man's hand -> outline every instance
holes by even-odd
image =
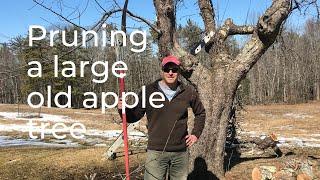
[[[189,147],[195,143],[198,139],[195,135],[188,135],[185,137],[186,141],[187,147]]]

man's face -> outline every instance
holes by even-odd
[[[179,66],[173,63],[169,63],[165,64],[162,68],[162,78],[166,84],[170,85],[171,84],[175,84],[177,82],[180,69]]]

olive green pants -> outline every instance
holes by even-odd
[[[171,180],[186,180],[188,175],[188,153],[187,151],[183,152],[164,152],[160,151],[148,150],[146,154],[146,160],[145,169],[144,180],[164,180],[166,177],[167,172],[170,179]]]

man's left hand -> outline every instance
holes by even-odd
[[[186,141],[187,147],[189,147],[195,143],[198,139],[195,135],[188,135],[185,137]]]

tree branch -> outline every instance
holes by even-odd
[[[43,5],[43,2],[41,3],[36,0],[33,0],[34,2],[47,10],[48,10],[61,18],[67,22],[81,29],[85,30],[87,29],[83,27],[74,23],[62,15],[58,13],[50,8],[46,7],[48,6]]]
[[[253,34],[254,32],[254,27],[252,26],[245,26],[247,25],[241,26],[235,25],[231,19],[229,17],[225,22],[223,26],[219,29],[218,33],[219,39],[223,40],[227,39],[228,36],[233,35],[242,35]]]
[[[98,30],[102,25],[111,15],[115,13],[120,12],[123,10],[121,9],[114,9],[116,10],[111,10],[105,13],[104,14],[99,21],[97,21],[95,25],[92,25],[94,26],[90,29],[93,29]]]
[[[230,28],[229,35],[242,35],[253,34],[254,31],[254,27],[252,26],[232,26],[234,27]]]
[[[158,39],[159,55],[159,60],[168,55],[174,55],[179,58],[182,64],[182,68],[184,72],[182,73],[187,79],[189,75],[190,77],[190,73],[198,61],[195,57],[183,49],[179,44],[178,40],[176,36],[176,19],[175,12],[176,0],[153,0],[154,4],[156,10],[157,20],[156,24],[159,29],[161,29],[161,34],[158,34],[157,39]]]
[[[210,54],[216,54],[217,51],[222,52],[223,48],[223,46],[221,46],[223,43],[228,37],[228,36],[235,35],[242,35],[253,34],[255,29],[254,27],[249,25],[243,26],[239,26],[234,24],[232,20],[229,17],[225,22],[217,31],[211,39],[207,42],[205,48],[207,53],[208,52]]]
[[[126,13],[130,15],[128,16],[130,16],[139,20],[140,20],[146,24],[150,27],[156,32],[159,34],[161,34],[161,32],[159,28],[157,26],[153,25],[153,23],[149,21],[144,18],[133,13],[127,9],[126,8]],[[118,6],[120,8],[121,8],[119,4],[114,0],[113,0],[117,7]]]
[[[235,66],[237,73],[233,73],[238,77],[239,80],[246,75],[246,74],[252,67],[262,55],[274,42],[276,38],[279,33],[281,26],[291,12],[292,11],[291,6],[291,0],[276,0],[278,1],[273,1],[273,3],[259,19],[256,28],[250,41],[246,43],[244,47],[235,59],[235,62],[233,62],[233,66]]]
[[[98,21],[92,26],[91,30],[95,30],[95,31],[99,30],[102,25],[112,14],[122,11],[122,9],[116,9],[108,11],[108,12],[103,9],[105,12],[99,21]],[[50,8],[49,8],[36,0],[33,0],[34,2],[47,10],[48,10],[54,14],[61,18],[72,25],[84,30],[88,30],[87,29],[74,23],[62,15],[58,13]]]
[[[128,4],[128,0],[125,0],[124,6],[122,10],[122,17],[121,30],[124,32],[126,32],[126,15]]]
[[[127,10],[127,13],[132,17],[140,20],[146,24],[150,27],[156,32],[159,34],[161,34],[161,33],[160,29],[151,23],[151,22],[140,16],[133,14],[131,11]]]
[[[254,27],[252,26],[246,25],[240,26],[233,24],[234,23],[230,20],[232,19],[228,19],[225,24],[227,26],[228,30],[228,35],[242,35],[253,34],[254,30]]]
[[[201,15],[204,22],[205,27],[205,31],[207,32],[214,31],[215,33],[215,21],[214,19],[215,15],[213,7],[212,2],[211,0],[198,0],[198,3]]]
[[[172,54],[172,49],[174,45],[174,41],[176,41],[176,21],[174,4],[174,0],[153,0],[156,11],[157,18],[157,22],[156,23],[160,30],[161,28],[161,34],[158,34],[157,39],[158,39],[159,57],[162,58],[170,54]]]
[[[95,0],[96,4],[106,13],[107,12],[101,5],[97,0]]]

